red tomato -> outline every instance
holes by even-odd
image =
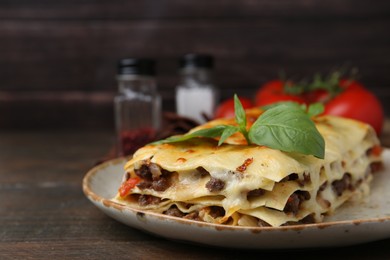
[[[265,84],[257,91],[255,99],[255,105],[258,106],[263,106],[283,101],[291,101],[301,103],[305,103],[305,101],[302,97],[297,95],[287,94],[285,93],[284,88],[285,82],[284,82],[280,80],[272,80],[274,81],[270,81]]]
[[[214,118],[231,118],[235,116],[234,105],[234,98],[231,98],[224,101],[217,107]],[[253,104],[251,100],[247,98],[243,97],[239,97],[239,99],[244,109],[252,108],[253,106]]]
[[[317,102],[322,102],[325,106],[324,114],[330,114],[355,119],[369,124],[374,128],[378,135],[381,133],[384,120],[384,113],[380,102],[374,95],[361,84],[355,80],[341,79],[339,82],[339,87],[335,86],[336,89],[331,90],[323,89],[316,89],[312,91],[303,93],[299,95],[285,94],[285,84],[283,81],[277,80],[270,81],[263,85],[256,93],[256,105],[261,106],[282,101],[295,101],[299,103],[304,103],[309,104]],[[328,91],[336,91],[336,94],[331,93]],[[294,87],[292,83],[290,87]]]
[[[354,80],[346,79],[341,79],[339,82],[339,84],[342,88],[347,89],[354,90],[358,90],[365,89],[365,87],[360,83]]]
[[[319,102],[324,103],[328,101],[331,98],[329,92],[326,90],[322,89],[319,89],[312,91],[304,93],[303,92],[303,97],[307,104],[309,104]]]
[[[327,103],[332,97],[328,90],[324,89],[318,89],[308,92],[304,92],[302,95],[307,104],[316,103],[316,102]],[[343,90],[347,89],[352,90],[352,89],[357,90],[364,89],[364,86],[363,86],[359,83],[353,80],[343,79],[341,79],[338,84],[337,89],[342,91]]]
[[[325,109],[324,113],[334,115],[341,116],[354,119],[370,124],[375,130],[378,135],[381,133],[383,125],[384,119],[384,114],[383,109],[379,101],[372,93],[356,82],[345,83],[345,82],[339,84],[346,89],[345,90],[325,104]]]
[[[134,178],[130,178],[125,182],[123,183],[119,189],[120,196],[123,197],[127,196],[131,189],[132,189],[142,180],[138,177],[132,177]]]

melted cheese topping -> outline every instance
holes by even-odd
[[[278,226],[298,222],[310,215],[317,221],[321,221],[324,214],[332,211],[357,193],[365,195],[369,191],[370,173],[370,164],[382,159],[378,156],[366,152],[371,148],[380,144],[371,126],[353,120],[330,116],[316,118],[316,127],[325,139],[325,159],[318,159],[313,156],[284,152],[257,145],[245,145],[245,139],[238,133],[229,138],[221,146],[217,146],[217,140],[202,138],[195,138],[184,142],[156,145],[149,145],[139,149],[124,168],[131,178],[136,176],[135,171],[144,165],[152,163],[167,171],[175,173],[171,180],[171,184],[164,192],[148,188],[133,187],[130,195],[151,195],[162,199],[162,203],[139,206],[132,200],[118,196],[114,199],[122,203],[128,203],[133,206],[162,213],[174,205],[183,213],[197,211],[204,221],[237,225],[255,225],[260,220],[272,226]],[[301,201],[297,212],[286,211],[286,206],[294,193],[299,194],[303,192],[307,195]],[[235,124],[231,119],[219,119],[193,129],[194,131],[222,124]],[[224,187],[217,191],[211,191],[206,187],[211,178],[223,181]],[[348,177],[348,187],[344,188],[341,195],[336,195],[334,183],[343,179]],[[223,207],[225,215],[221,217],[212,217],[210,212],[205,209],[211,206]],[[248,128],[262,111],[253,110],[248,113]],[[260,196],[249,197],[249,192],[260,189],[264,191]],[[198,168],[203,168],[208,174],[202,175]],[[239,168],[249,160],[243,171]],[[293,173],[295,178],[290,179]]]

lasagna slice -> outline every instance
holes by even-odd
[[[125,166],[125,173],[122,185],[114,200],[135,208],[182,218],[212,223],[240,226],[270,226],[274,227],[306,223],[321,222],[325,214],[330,214],[338,207],[348,200],[368,196],[369,186],[373,173],[381,167],[381,148],[375,132],[369,125],[353,120],[331,116],[323,116],[315,118],[315,124],[325,141],[325,158],[320,159],[310,155],[285,152],[258,145],[247,145],[241,134],[235,134],[227,139],[222,145],[218,146],[218,140],[199,137],[176,143],[150,144],[138,150]],[[222,124],[226,125],[235,123],[230,119],[218,119],[197,127],[193,131],[203,129]],[[253,111],[247,113],[248,123],[254,122],[261,112]]]

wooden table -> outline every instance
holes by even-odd
[[[87,171],[111,148],[115,140],[111,131],[93,132],[64,132],[0,132],[0,259],[48,259],[52,258],[69,259],[118,259],[127,257],[133,259],[198,259],[243,258],[253,256],[260,258],[269,256],[278,259],[283,256],[305,258],[309,255],[326,258],[367,259],[383,258],[390,259],[390,239],[349,247],[326,249],[258,251],[214,248],[185,244],[171,241],[148,234],[126,226],[106,216],[86,199],[81,188],[82,179]],[[384,144],[390,148],[390,134],[385,134],[382,139]]]

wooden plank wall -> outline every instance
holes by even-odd
[[[115,65],[117,60],[123,57],[151,57],[157,59],[159,89],[164,99],[164,110],[174,110],[174,87],[178,79],[177,70],[177,58],[188,52],[211,53],[216,58],[215,80],[221,91],[223,100],[234,93],[251,96],[262,82],[277,77],[279,70],[285,70],[289,76],[300,77],[311,75],[316,72],[326,73],[331,69],[347,64],[360,69],[360,80],[380,97],[389,115],[390,79],[390,1],[382,0],[373,1],[363,0],[298,0],[294,1],[282,0],[243,0],[239,1],[229,0],[188,1],[172,0],[134,0],[130,1],[118,0],[21,0],[17,1],[0,1],[0,128],[79,127],[112,127],[112,98],[116,90],[115,75]]]

